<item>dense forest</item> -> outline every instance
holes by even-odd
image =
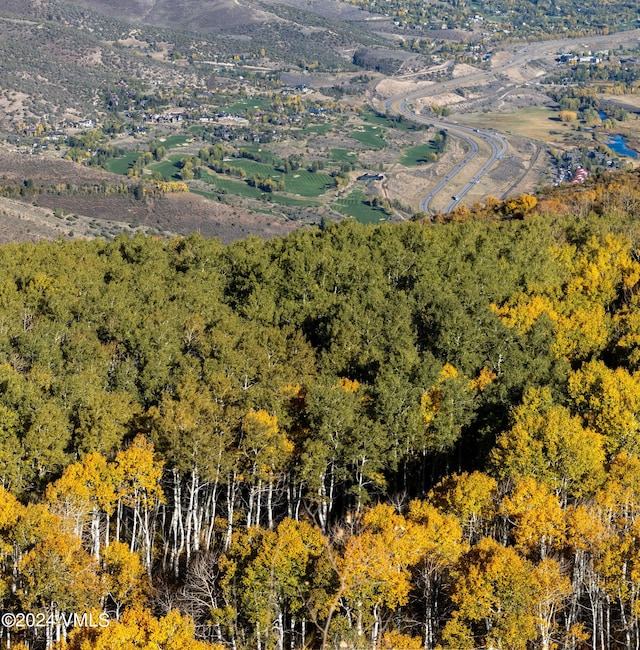
[[[171,650],[303,648],[637,648],[640,641],[640,269],[639,176],[630,173],[543,197],[488,203],[481,211],[453,214],[454,222],[362,226],[349,220],[267,241],[251,238],[226,246],[196,235],[170,240],[143,238],[8,245],[0,248],[0,587],[2,647]]]

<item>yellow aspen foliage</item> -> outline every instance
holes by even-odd
[[[190,191],[187,185],[184,181],[158,181],[156,185],[157,190],[163,194],[169,193],[184,192]]]
[[[421,526],[421,551],[423,555],[423,560],[428,560],[431,565],[442,568],[451,565],[456,562],[462,553],[468,550],[468,545],[463,539],[463,530],[457,517],[453,514],[442,512],[427,501],[414,500],[410,504],[407,520]]]
[[[401,649],[406,650],[421,650],[423,647],[423,641],[421,637],[411,636],[393,630],[385,633],[382,637],[378,645],[379,650],[397,650]]]
[[[538,633],[538,646],[542,650],[549,650],[554,647],[554,640],[560,637],[558,613],[563,609],[568,598],[572,592],[571,582],[568,576],[563,573],[559,564],[555,559],[546,558],[534,567],[533,580],[536,594],[533,611],[535,619],[535,623]]]
[[[537,205],[537,199],[533,196],[529,194],[523,194],[521,196],[505,201],[504,208],[507,214],[517,217],[522,217]]]
[[[637,455],[622,452],[611,460],[606,482],[598,492],[596,496],[596,506],[602,510],[604,518],[617,521],[619,527],[628,527],[630,523],[640,518],[640,459]]]
[[[119,618],[121,611],[126,607],[139,607],[145,603],[150,592],[149,580],[139,554],[130,552],[128,545],[114,540],[105,550],[102,557],[102,567],[105,590],[113,604],[115,608],[115,617]]]
[[[432,489],[428,495],[429,501],[441,511],[455,515],[462,526],[466,540],[470,541],[479,535],[486,536],[497,513],[497,498],[498,487],[497,482],[493,477],[481,472],[474,472],[470,474],[465,472],[461,474],[448,476]]]
[[[605,525],[597,508],[583,504],[568,506],[565,511],[566,527],[566,537],[567,545],[575,551],[592,551],[597,550],[607,533]]]
[[[278,417],[270,414],[266,411],[261,409],[256,411],[251,411],[245,415],[242,424],[243,437],[242,448],[249,460],[255,476],[266,481],[277,471],[285,466],[294,450],[294,445],[278,427]]]
[[[9,530],[14,527],[18,519],[24,508],[14,496],[0,484],[0,536],[0,543]]]
[[[378,615],[382,606],[393,609],[406,604],[412,586],[410,568],[421,560],[429,546],[434,544],[423,527],[396,513],[392,506],[380,504],[366,512],[363,518],[364,531],[349,538],[341,556],[336,559],[336,567],[342,588],[342,596],[364,617]]]
[[[569,394],[573,400],[574,408],[582,417],[586,425],[605,437],[608,454],[616,454],[622,451],[633,453],[640,453],[640,373],[631,374],[623,368],[609,369],[602,361],[592,360],[570,375],[568,385]]]
[[[14,547],[15,531],[14,530],[19,518],[23,512],[24,508],[13,495],[0,485],[0,566],[4,566],[5,560],[12,552]],[[11,579],[7,571],[0,572],[0,599],[5,597],[10,590],[10,585]]]
[[[542,314],[547,314],[555,323],[558,319],[558,315],[550,298],[540,295],[527,296],[526,294],[520,294],[514,301],[503,306],[499,307],[494,304],[490,305],[492,309],[508,327],[516,328],[522,334],[529,332]]]
[[[522,405],[512,411],[513,427],[499,436],[491,455],[494,468],[499,476],[516,480],[522,477],[534,477],[564,498],[571,496],[581,497],[593,494],[604,480],[604,436],[582,425],[580,418],[573,416],[565,407],[554,404],[548,388],[536,389],[531,387],[524,395]]]
[[[442,380],[449,378],[453,378],[457,377],[459,373],[456,368],[452,364],[446,363],[443,367],[440,376]]]
[[[347,378],[340,378],[338,384],[345,392],[349,393],[353,393],[358,391],[360,384],[357,380],[351,380]]]
[[[52,513],[46,505],[39,503],[37,504],[29,504],[21,508],[20,515],[14,527],[13,532],[15,542],[22,551],[26,551],[32,548],[38,543],[48,537],[52,531],[65,531],[69,529],[68,523],[59,516]]]
[[[544,559],[553,551],[559,551],[563,548],[565,541],[565,515],[557,496],[550,493],[546,485],[538,482],[532,477],[526,477],[519,480],[510,494],[504,497],[501,507],[501,512],[509,518],[514,524],[512,531],[515,541],[516,548],[520,549],[528,556],[536,556]]]
[[[471,380],[470,385],[470,389],[473,391],[482,391],[490,385],[496,378],[497,374],[493,371],[484,366],[481,370],[477,378]]]
[[[313,601],[317,609],[324,609],[327,596],[320,587],[315,571],[317,560],[324,553],[328,543],[319,529],[306,522],[299,522],[287,518],[282,521],[275,532],[253,528],[243,534],[236,534],[231,549],[220,565],[225,574],[223,582],[229,589],[229,594],[235,592],[240,594],[239,604],[243,613],[255,627],[257,637],[268,636],[284,610],[297,617],[300,613],[304,614],[305,603]]]
[[[504,305],[492,307],[508,326],[515,327],[522,333],[526,333],[544,313],[553,321],[556,336],[553,351],[558,358],[584,359],[603,350],[614,332],[610,306],[619,296],[621,292],[628,291],[640,280],[640,264],[634,259],[629,241],[623,237],[609,234],[600,240],[592,236],[580,249],[571,245],[558,246],[552,250],[552,254],[564,276],[543,286],[532,287],[527,291],[516,296]]]
[[[162,471],[164,463],[156,457],[153,445],[143,435],[139,434],[134,439],[130,446],[116,455],[116,478],[118,482],[117,496],[126,504],[133,507],[139,505],[146,509],[151,508],[157,502],[164,503],[164,496],[161,485]]]
[[[512,548],[503,546],[491,538],[484,538],[462,557],[452,572],[451,599],[455,607],[451,618],[444,627],[442,637],[445,647],[467,649],[483,647],[506,648],[513,650],[525,650],[530,642],[537,637],[535,609],[536,591],[533,580],[534,566]]]
[[[108,464],[106,459],[102,454],[95,452],[85,455],[81,462],[71,464],[66,467],[60,479],[47,486],[46,499],[53,511],[57,512],[63,516],[69,516],[76,518],[86,516],[91,510],[98,510],[111,514],[114,509],[116,498],[115,476],[112,468]]]
[[[54,646],[54,650],[223,650],[222,646],[203,642],[194,639],[195,628],[192,619],[183,616],[176,610],[170,610],[164,618],[156,618],[146,609],[127,609],[119,621],[111,621],[108,626],[100,628],[79,627],[71,632],[67,643],[62,642]]]
[[[80,539],[73,534],[57,529],[50,529],[49,535],[45,537],[23,556],[18,566],[22,579],[22,586],[18,593],[24,611],[35,611],[44,609],[54,601],[61,611],[81,612],[91,608],[99,607],[104,590],[97,562],[82,547]]]
[[[577,118],[577,112],[568,110],[564,110],[559,112],[559,117],[562,122],[571,122],[576,120]]]

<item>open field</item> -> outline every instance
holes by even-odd
[[[269,103],[268,99],[254,97],[256,98],[247,98],[226,106],[220,106],[218,110],[222,112],[226,112],[232,114],[237,114],[244,113],[248,111],[256,110],[265,108]]]
[[[458,122],[483,129],[494,129],[504,132],[518,135],[543,142],[562,144],[566,136],[571,134],[571,128],[569,124],[561,122],[558,117],[558,112],[544,107],[531,107],[508,113],[480,113],[458,114],[454,117]]]

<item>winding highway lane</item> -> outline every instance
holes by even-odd
[[[432,125],[465,142],[468,148],[468,154],[454,167],[421,199],[420,210],[428,214],[431,212],[430,205],[434,197],[448,186],[464,167],[468,165],[480,152],[482,143],[486,143],[490,150],[488,158],[479,171],[464,187],[451,196],[451,200],[445,208],[445,212],[451,212],[462,199],[468,194],[495,163],[499,159],[503,157],[507,150],[507,144],[503,137],[495,132],[476,129],[459,125],[449,121],[422,116],[412,112],[407,106],[407,102],[424,95],[424,89],[410,94],[392,98],[385,102],[385,109],[419,123]]]
[[[637,43],[640,38],[640,29],[610,35],[540,42],[526,45],[514,53],[507,63],[497,66],[489,71],[482,70],[387,99],[384,103],[385,110],[418,123],[432,125],[463,141],[468,149],[466,156],[458,163],[421,199],[420,210],[430,215],[432,199],[442,191],[455,192],[444,209],[445,213],[451,212],[458,204],[507,152],[507,142],[502,135],[492,130],[477,129],[460,125],[454,122],[415,113],[409,108],[409,102],[428,95],[432,95],[469,85],[476,85],[492,79],[497,80],[500,73],[512,68],[519,68],[534,60],[542,57],[551,56],[564,49],[574,47],[606,47],[613,43],[633,42]],[[487,156],[481,167],[461,189],[454,181],[455,177],[478,156]],[[516,87],[522,83],[505,82],[506,86]],[[452,186],[459,189],[451,190]]]

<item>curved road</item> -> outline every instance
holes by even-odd
[[[610,35],[541,42],[527,45],[514,53],[508,62],[489,71],[480,71],[426,87],[412,92],[390,98],[383,103],[386,110],[419,123],[432,125],[465,142],[469,150],[465,158],[449,171],[445,177],[437,183],[421,201],[420,210],[429,214],[432,199],[449,185],[462,169],[481,153],[487,156],[485,144],[489,147],[488,157],[480,169],[462,189],[458,189],[446,206],[443,212],[451,212],[461,200],[487,173],[496,162],[503,157],[507,150],[507,144],[503,136],[493,131],[474,129],[445,120],[422,116],[411,111],[406,104],[411,101],[427,95],[436,95],[443,91],[459,88],[472,83],[486,82],[488,78],[495,77],[501,72],[515,67],[519,67],[543,56],[550,56],[565,48],[577,46],[584,49],[588,47],[604,47],[629,41],[637,43],[640,36],[640,29]],[[512,82],[512,86],[521,85]]]

